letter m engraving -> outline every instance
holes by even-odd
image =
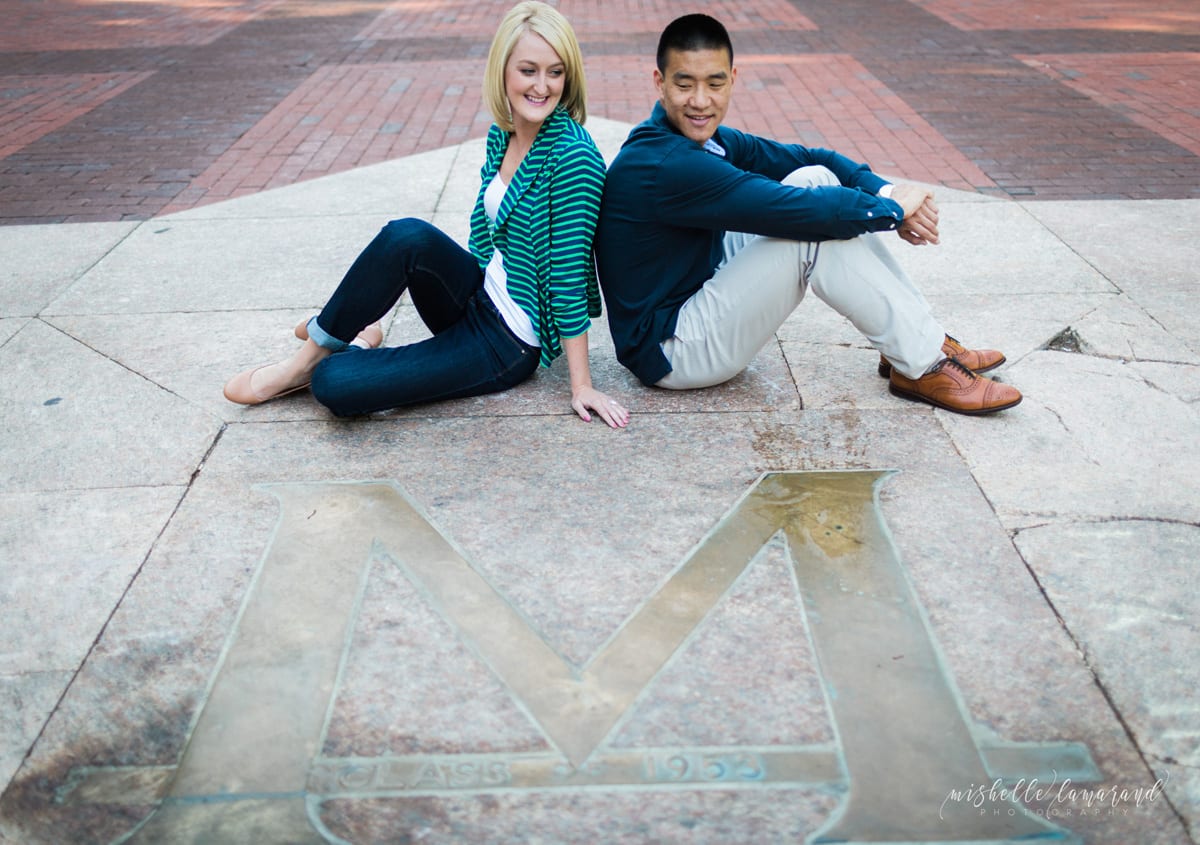
[[[179,841],[212,839],[258,815],[296,841],[320,841],[319,796],[308,792],[309,779],[374,544],[380,544],[534,717],[569,767],[577,770],[604,753],[606,739],[645,689],[760,552],[778,534],[785,538],[839,742],[836,768],[849,793],[842,806],[810,842],[944,842],[1079,841],[1010,802],[986,813],[946,797],[994,778],[997,767],[1016,777],[1045,764],[1045,749],[980,749],[877,507],[877,487],[888,471],[772,472],[761,478],[586,666],[577,668],[561,658],[392,483],[270,485],[281,506],[280,522],[163,805],[132,840],[171,834]]]

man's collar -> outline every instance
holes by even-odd
[[[665,109],[660,101],[656,100],[652,110],[651,121],[678,134],[678,131],[668,118]]]
[[[661,102],[656,100],[652,110],[650,122],[659,127],[685,138],[683,134],[670,120]],[[720,126],[711,138],[701,147],[707,151],[725,157],[725,150],[718,137]]]
[[[669,118],[666,111],[661,102],[656,100],[654,104],[649,122],[653,125],[659,128],[674,134],[682,136],[682,134]]]

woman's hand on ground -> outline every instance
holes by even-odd
[[[582,420],[591,422],[590,410],[599,415],[610,427],[621,428],[627,425],[631,414],[618,402],[595,388],[589,386],[573,390],[571,406]]]

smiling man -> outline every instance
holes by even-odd
[[[913,246],[938,243],[938,211],[931,192],[919,186],[887,183],[868,168],[833,151],[779,143],[722,126],[738,77],[726,28],[705,14],[676,18],[661,34],[653,78],[659,99],[649,119],[633,129],[608,173],[595,244],[601,284],[618,359],[647,385],[671,389],[699,388],[721,383],[741,372],[811,289],[821,299],[850,320],[881,354],[879,373],[889,378],[892,393],[959,413],[986,414],[1014,406],[1022,399],[1017,389],[978,375],[1005,362],[999,351],[966,349],[940,327],[924,297],[894,260],[877,233],[893,231]]]

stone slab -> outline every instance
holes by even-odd
[[[46,305],[68,288],[90,268],[116,247],[137,227],[137,223],[99,223],[0,227],[0,299],[0,317],[31,316],[38,314]]]
[[[895,414],[813,411],[797,422],[789,413],[645,414],[620,433],[562,416],[302,422],[229,427],[0,805],[0,829],[34,843],[85,829],[110,842],[151,812],[164,767],[176,766],[258,567],[272,543],[280,505],[263,485],[393,478],[416,507],[555,654],[572,666],[584,668],[765,470],[900,467],[879,493],[883,513],[978,742],[1083,742],[1108,782],[1141,785],[1150,776],[1075,651],[933,411],[917,409]],[[328,757],[352,752],[365,762],[399,753],[468,752],[468,757],[546,747],[532,714],[490,673],[425,592],[395,569],[406,549],[391,542],[373,551],[344,668],[339,676],[321,751]],[[618,747],[643,757],[659,745],[754,743],[761,751],[813,742],[828,748],[829,717],[812,688],[814,664],[801,632],[808,624],[782,566],[784,547],[769,546],[638,701],[615,736]],[[483,841],[510,830],[557,841],[650,841],[652,831],[692,830],[696,842],[727,841],[734,831],[796,842],[825,822],[845,793],[797,786],[686,786],[381,795],[351,792],[318,809],[329,834],[355,841],[381,841],[401,831],[443,842],[477,831]],[[1126,819],[1073,818],[1068,826],[1095,843],[1187,841],[1161,801]],[[150,785],[115,803],[50,799],[95,767],[133,767]]]
[[[836,742],[835,729],[828,713],[818,664],[811,650],[804,620],[797,615],[788,549],[780,538],[766,547],[703,624],[655,680],[653,689],[622,723],[612,741],[613,747],[629,749],[738,746],[765,747],[786,745],[821,746]],[[773,661],[747,665],[746,656],[770,644]]]
[[[0,318],[0,347],[17,333],[29,320],[25,318]]]
[[[1050,202],[1024,204],[1025,209],[1059,239],[1123,290],[1135,296],[1145,290],[1194,290],[1200,258],[1200,241],[1195,237],[1200,228],[1200,205],[1186,200],[1150,200],[1134,203],[1111,201],[1098,201],[1082,203]]]
[[[799,305],[787,318],[776,332],[776,337],[782,344],[793,343],[810,343],[843,346],[858,346],[867,347],[867,342],[851,323],[809,291]]]
[[[1130,728],[1152,767],[1165,781],[1166,793],[1194,830],[1200,819],[1200,712],[1195,693],[1200,686],[1200,666],[1193,660],[1172,658],[1200,653],[1200,628],[1193,612],[1199,597],[1194,563],[1200,530],[1195,524],[1135,520],[1052,524],[1023,530],[1014,540],[1046,592],[1046,596],[1081,646],[1099,681]],[[1140,670],[1146,661],[1167,661],[1171,671],[1149,674]]]
[[[887,380],[879,377],[877,371],[879,356],[864,340],[860,343],[837,344],[781,342],[788,367],[796,383],[805,409],[903,410],[910,404],[888,394]]]
[[[1200,207],[1187,201],[1160,200],[1131,203],[1104,201],[1085,203],[1048,202],[1027,205],[1029,212],[1130,298],[1154,322],[1170,335],[1162,349],[1161,335],[1151,324],[1135,338],[1139,346],[1155,343],[1155,355],[1167,360],[1193,360],[1200,347],[1200,328],[1193,316],[1200,306],[1196,283],[1200,250],[1194,233],[1200,229]]]
[[[0,625],[0,675],[77,669],[129,585],[184,492],[183,487],[157,487],[0,495],[0,557],[4,562],[4,578],[0,588],[0,603],[5,609]]]
[[[241,219],[155,220],[143,225],[44,311],[48,314],[168,313],[312,306],[323,303],[364,246],[386,221],[373,214],[272,219]],[[395,208],[397,216],[408,216],[402,207]]]
[[[0,786],[0,792],[8,786],[52,711],[73,676],[73,672],[38,672],[11,675],[0,674]]]
[[[156,314],[106,314],[50,317],[46,320],[82,343],[218,419],[229,421],[245,420],[314,419],[326,414],[307,394],[290,396],[252,409],[226,401],[221,390],[228,379],[244,369],[282,359],[291,354],[302,343],[293,334],[294,325],[316,313],[315,307],[260,311],[222,311]],[[181,354],[181,341],[186,338],[187,354]]]
[[[158,221],[174,222],[222,219],[280,219],[340,216],[375,215],[384,222],[403,210],[404,214],[425,216],[432,212],[446,186],[446,176],[458,148],[448,147],[293,184],[158,217]]]
[[[976,295],[943,295],[933,291],[929,298],[935,314],[949,333],[969,347],[995,348],[1004,352],[1010,364],[1020,361],[1030,354],[1044,348],[1067,329],[1081,325],[1119,296],[1114,293],[1044,294],[1008,296],[998,294]],[[1001,369],[987,375],[1000,377],[1006,370]]]
[[[186,484],[218,434],[221,421],[42,322],[32,320],[0,350],[0,428],[7,434],[0,443],[4,491],[13,493],[76,489]]]
[[[1136,292],[1136,301],[1152,318],[1166,329],[1180,344],[1188,347],[1193,354],[1200,351],[1200,324],[1192,317],[1200,307],[1199,298],[1195,286],[1174,290],[1143,289]]]
[[[1127,361],[1150,361],[1194,365],[1200,363],[1200,353],[1185,343],[1181,343],[1179,336],[1166,328],[1160,319],[1129,296],[1123,294],[1070,324],[1088,354]]]
[[[937,246],[912,247],[896,237],[885,237],[885,242],[921,289],[926,292],[1018,295],[1025,294],[1113,292],[1114,288],[1105,277],[1061,240],[1025,207],[1011,202],[995,203],[953,203],[941,208],[939,225],[941,240]]]
[[[934,313],[947,331],[969,346],[1001,349],[1009,362],[988,375],[1001,381],[1012,380],[1009,372],[1012,365],[1042,348],[1068,328],[1086,326],[1089,337],[1095,337],[1098,345],[1104,337],[1123,337],[1099,316],[1119,294],[1109,293],[1007,296],[975,294],[945,294],[930,292],[929,297]],[[897,409],[906,404],[887,393],[887,381],[877,376],[879,356],[850,322],[810,295],[779,329],[778,339],[806,409],[822,408]],[[1154,349],[1169,349],[1169,338],[1162,338],[1163,344]],[[1149,353],[1150,347],[1138,341],[1138,345]]]
[[[457,220],[469,221],[481,184],[481,169],[485,160],[485,149],[483,143],[478,142],[471,144],[464,144],[454,148],[454,155],[445,175],[445,185],[434,210],[440,215],[448,215]],[[467,243],[465,239],[459,241]]]
[[[1146,382],[1136,364],[1065,352],[1044,351],[1031,354],[1004,371],[1006,379],[1019,386],[1025,397],[1022,404],[983,425],[973,425],[966,419],[944,414],[943,422],[1006,526],[1015,529],[1059,519],[1152,518],[1194,522],[1200,519],[1200,505],[1194,496],[1180,495],[1191,488],[1200,466],[1194,435],[1200,425],[1195,404],[1187,400],[1194,390],[1194,366],[1159,365],[1157,385]],[[1168,391],[1173,384],[1193,385],[1180,395]]]
[[[588,841],[588,837],[642,844],[674,842],[715,843],[747,836],[763,841],[802,842],[809,829],[805,820],[829,813],[837,801],[819,789],[795,789],[782,794],[774,791],[753,792],[709,791],[650,793],[605,792],[514,795],[501,794],[485,802],[464,798],[381,799],[362,804],[347,800],[333,802],[325,808],[330,829],[346,840],[361,843],[384,843],[400,828],[432,844],[467,840],[482,843],[502,843],[530,839],[566,843]],[[780,803],[786,801],[792,813],[780,813]]]
[[[1177,397],[1183,402],[1193,406],[1200,402],[1200,368],[1192,366],[1179,366],[1172,364],[1157,362],[1132,362],[1129,369],[1143,378],[1150,388]]]

